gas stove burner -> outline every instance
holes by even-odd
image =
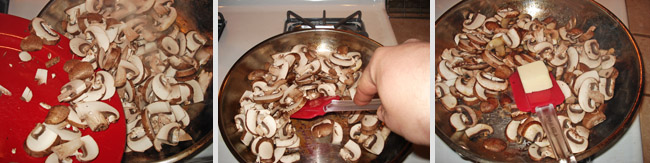
[[[297,14],[291,11],[287,11],[287,18],[285,22],[284,32],[301,30],[308,29],[324,28],[329,29],[338,29],[350,31],[368,37],[368,33],[366,32],[364,24],[361,18],[361,11],[357,11],[345,18],[326,18],[326,13],[323,9],[323,18],[303,18]]]
[[[226,25],[226,21],[222,13],[220,12],[218,12],[218,39],[220,38]]]

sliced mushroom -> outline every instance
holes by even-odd
[[[507,145],[503,140],[495,138],[489,138],[483,141],[483,147],[488,150],[491,151],[496,152],[500,152],[506,149]]]
[[[82,137],[79,139],[83,142],[83,146],[81,148],[81,153],[77,155],[77,159],[82,162],[88,162],[93,160],[98,157],[99,152],[99,148],[96,142],[91,136],[87,135]]]
[[[507,124],[505,131],[505,135],[508,141],[511,142],[518,142],[518,138],[517,129],[519,127],[520,123],[520,121],[513,120]]]
[[[582,122],[582,125],[588,129],[590,129],[606,120],[606,117],[604,113],[600,111],[593,111],[595,112],[586,113]]]
[[[332,132],[333,125],[331,120],[327,119],[325,119],[315,124],[311,127],[311,130],[315,137],[319,138],[322,137],[330,135]]]
[[[484,124],[476,124],[475,126],[467,128],[464,133],[468,136],[467,137],[481,136],[481,135],[485,136],[493,133],[493,129],[490,125]]]
[[[588,146],[588,140],[584,137],[578,134],[578,132],[573,128],[566,128],[565,130],[564,128],[564,133],[570,148],[571,152],[575,153],[579,153],[585,150]]]
[[[22,39],[20,45],[21,50],[26,51],[28,52],[41,50],[41,49],[43,45],[43,40],[39,37],[35,35],[28,35],[28,36]]]
[[[336,145],[340,145],[342,140],[343,140],[343,135],[344,135],[342,126],[339,123],[335,122],[333,124],[333,128],[332,132],[333,136],[332,137],[332,144]],[[381,143],[382,145],[384,144],[382,143]]]
[[[502,91],[508,88],[508,83],[506,80],[498,78],[488,73],[484,72],[480,72],[476,77],[478,83],[486,89],[494,91]]]
[[[604,97],[599,91],[597,78],[588,78],[581,84],[580,89],[578,96],[578,100],[581,108],[586,112],[592,112],[601,105],[604,101]]]
[[[600,50],[598,42],[594,39],[589,40],[585,41],[584,46],[584,51],[587,57],[590,59],[594,60],[599,58],[600,56],[599,52]]]
[[[27,137],[23,146],[23,148],[27,154],[33,157],[43,157],[51,153],[51,147],[59,143],[60,139],[55,132],[47,128],[42,124],[38,123],[32,130]]]
[[[74,109],[82,120],[86,121],[91,130],[96,131],[102,131],[108,128],[109,123],[115,123],[120,116],[116,109],[109,105],[103,102],[99,101],[90,101],[88,102],[82,102],[74,104]]]
[[[376,133],[370,136],[370,138],[366,139],[362,144],[364,148],[365,149],[371,153],[377,155],[378,155],[382,152],[384,147],[385,141],[384,137],[379,134],[379,132]]]
[[[20,99],[26,102],[30,102],[33,96],[33,94],[30,88],[29,87],[25,87],[25,88]]]
[[[479,13],[475,13],[477,14],[470,14],[468,19],[465,20],[463,24],[463,28],[464,27],[471,30],[475,29],[481,26],[485,20],[486,18],[486,16]]]
[[[340,151],[339,154],[343,160],[351,162],[356,161],[360,158],[361,154],[361,150],[359,146],[359,145],[352,141],[347,141],[347,142],[344,146]]]
[[[555,158],[555,156],[552,149],[549,147],[540,147],[537,145],[533,144],[528,147],[528,154],[530,158],[534,161],[540,161],[544,158],[548,157],[553,158]]]
[[[31,31],[37,36],[43,39],[43,43],[47,45],[54,45],[59,42],[60,36],[60,35],[54,31],[50,25],[46,23],[44,19],[37,17],[36,17],[32,19],[30,26],[30,31]]]

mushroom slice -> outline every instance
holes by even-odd
[[[453,113],[450,117],[450,123],[456,130],[457,131],[461,131],[467,128],[465,123],[463,121],[461,117],[464,114],[460,113]]]
[[[6,88],[1,85],[0,86],[0,95],[5,94],[3,95],[12,96],[12,93]]]
[[[566,128],[565,130],[564,128],[564,133],[572,153],[579,153],[585,150],[588,146],[588,140],[584,137],[580,135],[579,134],[576,130],[575,128]]]
[[[600,78],[599,83],[599,92],[604,95],[604,100],[610,100],[614,95],[614,90],[615,78]]]
[[[259,123],[257,127],[260,128],[260,127],[264,129],[261,129],[261,131],[266,131],[261,133],[262,135],[263,136],[269,138],[274,136],[277,130],[277,125],[274,118],[270,115],[268,115],[268,113],[265,114],[261,112],[260,114],[264,116],[261,117],[263,117],[261,123]],[[259,131],[256,127],[257,133],[260,133],[260,129]],[[258,117],[260,116],[259,114]]]
[[[168,56],[171,56],[178,55],[180,51],[179,47],[179,43],[173,38],[169,36],[161,38],[158,43],[159,49],[163,52]]]
[[[462,94],[466,96],[472,96],[474,95],[474,91],[473,87],[476,83],[476,78],[472,77],[471,76],[468,82],[465,78],[457,78],[455,84],[456,89]]]
[[[313,125],[312,125],[311,129],[310,129],[314,136],[318,138],[328,136],[332,133],[333,125],[331,120],[329,119],[324,119],[320,121]]]
[[[115,94],[116,90],[115,86],[114,85],[114,80],[113,76],[109,73],[105,71],[99,71],[95,73],[97,74],[96,75],[103,84],[104,87],[106,87],[105,93],[101,99],[102,100],[107,100],[109,99]]]
[[[582,122],[582,125],[588,129],[590,129],[606,120],[606,117],[604,113],[600,111],[593,111],[595,112],[586,113]]]
[[[60,140],[60,139],[55,132],[45,127],[42,123],[38,123],[32,130],[27,137],[23,146],[26,153],[33,157],[43,157],[51,153],[51,147],[57,144]]]
[[[478,120],[478,118],[476,112],[471,108],[465,105],[459,105],[455,108],[455,112],[461,113],[462,114],[460,117],[462,121],[465,125],[467,127],[475,126],[477,124]]]
[[[512,120],[511,120],[506,127],[505,131],[505,135],[508,141],[513,142],[517,142],[518,140],[517,135],[518,137],[517,130],[520,124],[520,121]]]
[[[280,158],[280,162],[287,163],[298,162],[296,161],[300,160],[300,153],[295,153],[291,154],[285,155]]]
[[[178,144],[178,142],[182,141],[181,137],[183,137],[188,134],[186,134],[179,123],[170,123],[161,127],[158,132],[156,136],[157,139],[163,143],[171,145],[175,145],[174,146]],[[188,140],[191,140],[191,136],[190,139]]]
[[[30,31],[31,31],[37,36],[43,39],[43,43],[47,45],[54,45],[59,42],[60,36],[60,35],[53,30],[50,25],[46,23],[44,19],[37,17],[36,17],[32,19],[30,26]]]
[[[572,72],[576,69],[579,62],[579,55],[577,49],[573,47],[569,47],[567,50],[568,58],[567,72]]]
[[[93,76],[94,72],[93,62],[87,62],[82,60],[73,66],[72,67],[68,73],[69,80],[76,80],[74,79],[84,80]],[[90,58],[91,57],[87,57],[83,59]]]
[[[26,102],[30,102],[33,96],[33,94],[29,87],[25,87],[25,88],[20,99]]]
[[[31,54],[29,54],[29,53],[25,51],[21,51],[19,54],[19,59],[24,62],[30,61],[32,58]]]
[[[376,114],[365,114],[361,121],[361,130],[362,134],[369,135],[370,135],[374,134],[380,122],[379,121]]]
[[[586,112],[592,112],[602,104],[603,104],[604,100],[604,95],[599,92],[598,83],[597,78],[588,78],[581,84],[580,89],[578,96],[578,101],[580,105],[581,108]]]
[[[75,103],[74,107],[77,113],[82,120],[86,121],[91,130],[96,131],[102,131],[108,128],[109,123],[117,122],[117,119],[119,119],[119,114],[116,109],[109,105],[103,102],[99,101],[90,101],[86,102]]]
[[[470,127],[465,130],[465,134],[469,137],[479,136],[480,133],[485,133],[482,135],[488,135],[493,133],[493,129],[490,125],[484,124],[477,124],[477,125]]]
[[[79,155],[78,149],[80,149],[83,145],[84,147],[84,143],[79,137],[78,139],[74,139],[62,144],[57,145],[53,147],[52,148],[52,152],[58,156],[60,158],[64,158],[75,155]]]
[[[342,126],[338,123],[337,122],[333,122],[333,127],[332,134],[333,132],[332,140],[332,144],[336,145],[340,145],[344,135]]]
[[[170,95],[172,91],[172,88],[170,82],[170,78],[166,77],[162,74],[157,74],[159,75],[154,76],[151,83],[153,91],[157,97],[163,100],[168,100],[170,99]]]
[[[184,82],[188,84],[192,87],[193,96],[192,94],[192,102],[194,103],[198,103],[203,101],[204,99],[204,94],[203,90],[199,84],[196,80],[192,80]]]
[[[600,50],[597,40],[593,39],[592,39],[584,42],[583,47],[584,45],[584,51],[586,55],[589,59],[594,60],[598,59],[600,56],[599,52]]]
[[[96,142],[90,135],[87,135],[80,138],[80,139],[83,143],[83,147],[82,145],[81,150],[82,152],[76,156],[79,161],[84,162],[88,162],[93,160],[98,157],[99,151],[98,145]]]
[[[245,127],[248,132],[252,134],[257,136],[259,135],[255,130],[257,127],[257,119],[258,113],[259,111],[250,109],[252,110],[247,110],[245,114]]]
[[[91,39],[98,44],[101,49],[105,52],[109,49],[109,45],[110,43],[108,37],[108,36],[104,30],[99,26],[93,25],[92,25],[88,27],[85,32],[86,36],[86,39]]]
[[[37,70],[35,76],[35,80],[37,81],[39,85],[44,84],[48,83],[47,82],[47,77],[48,71],[46,69],[42,69],[40,68],[38,69]]]
[[[579,104],[569,104],[568,107],[567,114],[570,121],[575,124],[580,123],[583,119],[585,115],[585,111],[581,108]]]
[[[599,79],[599,76],[597,71],[593,70],[592,71],[588,71],[581,74],[576,78],[573,84],[573,90],[575,94],[579,94],[579,91],[584,81],[585,81],[590,78],[597,79],[595,80]]]
[[[447,64],[449,62],[446,60],[444,60],[440,62],[438,66],[438,71],[443,79],[450,80],[455,80],[458,76],[458,74],[457,74],[449,68]]]
[[[21,50],[30,52],[33,51],[37,51],[42,49],[43,45],[43,40],[39,37],[35,35],[29,35],[22,39],[20,44]]]
[[[548,157],[555,158],[555,156],[551,148],[549,147],[539,147],[538,145],[534,144],[533,144],[528,147],[528,154],[530,158],[534,161],[540,161],[544,158]]]
[[[361,150],[358,144],[357,145],[354,141],[350,141],[350,139],[344,146],[340,151],[339,154],[340,155],[342,159],[348,162],[352,162],[356,161],[360,158],[361,154]]]
[[[262,138],[262,139],[258,141],[257,145],[255,145],[256,150],[258,154],[258,155],[262,161],[267,160],[272,160],[274,152],[274,147],[275,149],[272,139],[268,138]]]
[[[486,72],[480,72],[476,77],[478,83],[486,89],[493,91],[502,91],[507,89],[508,87],[508,83],[506,80],[498,78]]]
[[[477,28],[481,26],[486,19],[487,18],[486,16],[479,13],[475,13],[477,14],[470,14],[468,19],[465,20],[463,24],[463,27],[467,29],[472,30]]]
[[[366,139],[362,144],[364,148],[365,149],[371,153],[377,155],[378,155],[382,152],[384,147],[385,141],[384,137],[379,134],[379,132],[376,133],[370,136],[371,138]]]
[[[565,99],[570,97],[574,95],[573,94],[571,90],[571,89],[567,83],[561,80],[556,80],[556,82],[558,86],[561,90],[565,98]]]
[[[65,84],[61,89],[61,94],[57,97],[60,102],[65,102],[73,100],[77,98],[83,94],[88,88],[87,85],[89,85],[89,84],[81,80],[75,79]]]
[[[50,108],[47,115],[45,118],[44,123],[53,125],[58,124],[66,120],[70,112],[70,110],[67,106],[63,105],[57,105]]]
[[[207,40],[200,34],[196,31],[191,31],[186,34],[187,48],[190,52],[193,52],[197,50],[207,42]]]
[[[613,67],[616,62],[616,56],[612,55],[602,55],[600,58],[601,62],[600,67],[602,69],[608,69]]]
[[[68,115],[67,116],[67,120],[66,118],[67,123],[75,127],[84,129],[87,127],[87,123],[86,122],[81,120],[77,113],[71,108],[67,106],[65,106],[69,111]],[[59,105],[59,107],[64,107],[61,105]],[[58,106],[53,106],[56,107]]]
[[[348,124],[354,124],[360,121],[361,121],[361,120],[363,116],[361,113],[362,112],[355,112],[351,114],[350,114],[348,118]]]

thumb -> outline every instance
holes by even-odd
[[[358,105],[365,105],[369,103],[377,92],[377,88],[376,84],[372,78],[370,71],[371,71],[371,66],[369,65],[364,71],[358,82],[355,95],[353,99],[354,103]]]

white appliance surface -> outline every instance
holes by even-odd
[[[319,0],[283,0],[277,1],[255,0],[224,0],[218,2],[218,12],[221,12],[227,22],[225,29],[219,41],[218,54],[218,84],[221,85],[227,73],[237,60],[247,51],[259,43],[271,37],[282,33],[288,9],[292,11],[304,18],[321,18],[325,9],[327,18],[344,18],[359,10],[363,13],[361,17],[365,25],[366,30],[370,38],[386,46],[397,45],[397,43],[384,6],[384,0],[363,0],[357,1],[327,0],[323,1]],[[218,138],[214,137],[218,144],[218,162],[238,162],[224,143],[219,131],[217,131]],[[414,154],[410,154],[404,162],[429,162],[428,158],[423,158]]]
[[[616,144],[601,155],[591,161],[598,163],[623,162],[631,162],[638,163],[643,162],[640,132],[639,119],[635,118],[633,123],[620,140]],[[434,158],[436,162],[469,162],[464,160],[448,146],[437,136],[435,138],[435,155],[438,157]],[[621,20],[624,24],[628,25],[627,13],[625,1],[611,0],[595,0],[608,9]],[[436,0],[435,5],[435,15],[437,19],[447,10],[460,1],[458,0]]]

